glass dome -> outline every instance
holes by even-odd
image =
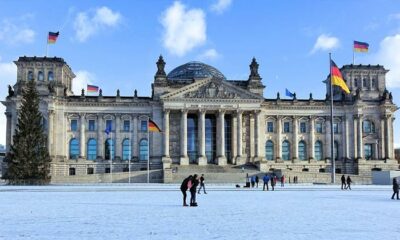
[[[200,62],[194,61],[193,61],[182,65],[172,70],[166,77],[170,80],[186,80],[196,78],[203,78],[214,77],[219,79],[226,80],[225,76],[218,70],[215,68],[209,65]]]

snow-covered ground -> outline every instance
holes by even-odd
[[[400,239],[400,201],[391,200],[391,186],[354,186],[352,191],[341,191],[338,186],[291,185],[284,188],[277,187],[276,191],[263,192],[260,187],[256,189],[237,189],[230,185],[216,185],[208,186],[208,194],[198,194],[199,207],[182,207],[182,197],[177,185],[165,185],[159,184],[145,185],[109,185],[91,186],[85,185],[32,187],[0,186],[0,239],[160,239],[247,239],[251,240],[262,239],[272,240],[309,239]]]

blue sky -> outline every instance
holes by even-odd
[[[297,93],[297,98],[308,98],[311,91],[316,99],[325,97],[325,87],[322,82],[329,72],[328,52],[332,52],[334,61],[340,66],[352,63],[352,40],[364,41],[370,44],[369,54],[356,54],[356,63],[371,64],[381,64],[390,70],[387,80],[388,88],[392,92],[396,103],[400,102],[400,30],[400,0],[367,0],[339,1],[329,0],[267,1],[263,0],[251,1],[226,0],[170,1],[21,1],[2,0],[0,11],[0,98],[4,100],[7,90],[7,85],[16,81],[16,69],[12,62],[20,56],[44,56],[48,31],[61,31],[57,43],[49,47],[49,56],[56,56],[64,58],[76,74],[75,89],[79,89],[90,83],[102,87],[104,95],[115,95],[117,88],[121,89],[121,95],[132,95],[135,88],[141,96],[150,96],[151,86],[156,69],[155,63],[160,53],[165,57],[167,72],[189,61],[198,60],[216,67],[229,79],[240,80],[248,78],[251,58],[256,57],[260,66],[259,71],[265,86],[265,98],[275,98],[278,91],[283,95],[285,87]],[[0,114],[0,144],[5,144],[5,118]],[[397,119],[395,126],[395,143],[400,147],[399,126]]]

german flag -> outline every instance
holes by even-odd
[[[148,130],[151,132],[162,132],[161,130],[155,122],[150,119],[148,121]]]
[[[354,48],[353,48],[355,52],[368,52],[369,44],[364,42],[354,41]]]
[[[48,37],[48,44],[52,44],[56,43],[56,41],[59,35],[59,32],[49,32]]]
[[[332,85],[338,86],[349,95],[350,91],[343,78],[341,73],[339,69],[333,60],[331,60],[331,79]]]

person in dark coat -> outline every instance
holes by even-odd
[[[269,180],[269,176],[266,174],[263,178],[263,191],[265,191],[265,186],[268,192],[269,189],[268,184]]]
[[[273,191],[274,191],[275,181],[275,177],[273,176],[272,175],[270,179],[272,190]]]
[[[281,177],[281,187],[284,187],[285,181],[285,177],[283,174]]]
[[[183,180],[183,181],[180,188],[183,195],[183,206],[189,206],[186,203],[186,198],[187,196],[186,192],[188,189],[188,183],[192,180],[193,176],[191,175],[189,176]]]
[[[346,182],[347,182],[347,186],[346,189],[349,188],[347,189],[351,190],[351,185],[352,181],[350,177],[351,176],[348,176]]]
[[[342,175],[341,180],[341,189],[343,189],[341,190],[346,189],[346,180],[345,175]]]
[[[200,178],[200,186],[198,190],[198,194],[200,194],[201,189],[203,188],[204,192],[204,194],[207,194],[205,188],[204,180],[205,182],[204,174],[202,174]]]
[[[256,174],[255,179],[256,186],[258,189],[259,179],[258,174],[257,176]]]
[[[391,198],[392,199],[394,199],[394,196],[397,195],[397,200],[400,200],[399,197],[399,185],[397,181],[397,178],[393,178],[393,194]]]
[[[194,174],[192,180],[192,184],[189,190],[190,190],[191,195],[190,202],[190,206],[192,207],[196,207],[198,206],[196,200],[196,195],[197,185],[198,187],[199,182],[197,174]]]

